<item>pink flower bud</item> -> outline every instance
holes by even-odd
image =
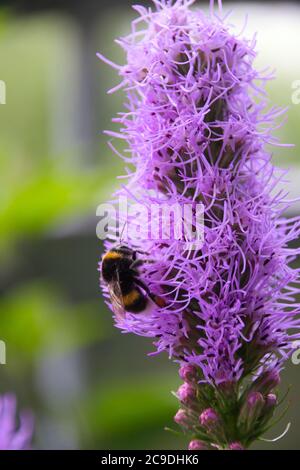
[[[229,449],[232,450],[236,450],[240,451],[241,450],[245,450],[243,446],[238,442],[233,442],[229,445]]]
[[[185,410],[181,409],[179,409],[176,414],[174,418],[174,420],[177,424],[182,426],[187,427],[189,423],[189,419],[187,414]]]
[[[275,394],[271,393],[272,394],[268,394],[266,398],[266,407],[271,408],[275,407],[277,403],[277,398]]]
[[[212,408],[208,408],[201,413],[199,420],[201,425],[206,428],[209,429],[211,429],[219,420],[219,418],[217,414]]]
[[[264,403],[264,399],[261,393],[257,392],[251,392],[248,396],[247,398],[247,402],[250,410],[251,409],[252,409],[258,405],[263,405]]]
[[[278,386],[280,382],[280,376],[278,370],[268,370],[260,375],[253,383],[251,386],[251,390],[258,391],[264,395],[268,394]]]
[[[267,395],[265,399],[265,407],[264,405],[262,416],[263,414],[263,419],[262,424],[268,422],[269,420],[272,416],[274,412],[275,408],[277,404],[277,398],[275,394],[271,393]]]
[[[210,446],[206,443],[202,441],[195,439],[191,441],[190,442],[188,448],[190,450],[210,450]]]
[[[197,370],[194,366],[190,364],[186,364],[181,367],[179,371],[179,375],[182,380],[186,382],[195,382],[196,380],[197,374]]]
[[[263,395],[259,392],[253,391],[249,393],[244,402],[241,409],[238,421],[239,428],[248,433],[252,428],[256,426],[257,421],[262,415],[263,410],[265,405],[265,401]]]
[[[177,392],[177,395],[180,401],[184,403],[187,403],[195,398],[195,391],[193,387],[187,383],[183,383],[179,388]]]

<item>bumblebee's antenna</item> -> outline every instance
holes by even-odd
[[[127,224],[127,221],[125,221],[120,235],[120,245],[122,242],[122,236],[123,238],[125,228]]]
[[[211,16],[214,16],[215,0],[210,0],[210,12]],[[220,14],[222,14],[222,9],[223,11],[222,4],[222,0],[217,0],[217,7]]]

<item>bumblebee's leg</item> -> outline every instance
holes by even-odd
[[[135,283],[144,290],[149,297],[156,305],[160,307],[164,307],[166,304],[163,298],[160,298],[159,296],[152,294],[148,287],[148,286],[145,285],[144,282],[137,278],[135,278]]]
[[[130,269],[134,270],[139,267],[143,265],[144,263],[144,261],[139,259],[134,259],[134,260],[130,266]]]
[[[152,295],[149,289],[144,283],[144,282],[139,279],[140,278],[136,278],[135,277],[134,282],[145,291],[150,298],[152,298],[153,294]]]
[[[152,260],[148,260],[138,259],[136,257],[130,266],[130,270],[131,269],[135,270],[136,268],[140,267],[144,264],[150,264],[155,262]]]
[[[140,248],[134,247],[134,248],[135,253],[144,254],[142,255],[147,255],[150,254],[144,251],[139,249]]]
[[[139,249],[140,248],[133,247],[134,249],[134,253],[133,258],[136,259],[136,255],[137,253],[143,255],[149,256],[149,252],[144,251]],[[146,260],[145,262],[147,262]]]

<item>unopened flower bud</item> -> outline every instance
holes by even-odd
[[[268,422],[272,416],[274,412],[275,408],[277,404],[277,398],[275,394],[271,393],[267,395],[267,396],[265,399],[265,406],[264,406],[262,414],[263,416],[262,424],[264,424]]]
[[[266,407],[271,408],[275,407],[277,403],[277,398],[275,394],[271,393],[267,395],[266,400]]]
[[[263,405],[264,403],[264,399],[261,393],[257,392],[251,392],[247,398],[247,403],[251,412],[259,405]]]
[[[215,411],[211,408],[208,408],[201,413],[199,420],[201,425],[207,429],[212,429],[219,421],[219,417]]]
[[[188,427],[189,425],[189,418],[185,410],[181,409],[179,409],[176,414],[174,418],[174,421],[179,425],[184,427]]]
[[[211,450],[211,449],[210,445],[202,441],[195,439],[191,441],[190,442],[188,448],[190,450]]]
[[[242,447],[241,443],[237,442],[233,442],[229,445],[229,449],[232,450],[245,450],[243,446]]]
[[[189,384],[187,383],[183,383],[179,388],[177,392],[177,395],[180,401],[186,404],[195,398],[195,391],[193,387]]]
[[[241,409],[239,417],[238,422],[239,427],[244,431],[248,432],[254,426],[258,419],[262,415],[262,411],[265,405],[265,401],[263,395],[259,392],[254,391],[249,393]]]
[[[280,382],[280,376],[278,371],[276,370],[268,370],[260,375],[252,384],[250,390],[257,391],[261,393],[262,395],[266,395],[268,394],[278,386]]]
[[[195,382],[197,377],[197,370],[194,366],[190,364],[185,364],[187,365],[184,365],[180,368],[179,373],[180,378],[186,382]]]

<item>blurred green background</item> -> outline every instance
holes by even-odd
[[[186,448],[187,440],[164,431],[164,426],[170,426],[178,405],[170,392],[178,387],[177,369],[165,355],[146,357],[153,349],[149,340],[121,334],[113,327],[111,315],[103,302],[98,286],[97,263],[103,249],[96,237],[96,206],[107,199],[117,185],[116,177],[124,172],[122,164],[109,148],[101,131],[113,127],[109,120],[121,109],[124,98],[121,92],[111,96],[106,96],[106,90],[119,82],[116,73],[96,59],[97,50],[121,64],[125,59],[112,39],[128,32],[133,13],[128,2],[96,2],[51,2],[28,2],[19,8],[12,8],[0,1],[0,79],[6,82],[6,105],[0,105],[0,338],[7,343],[7,365],[0,365],[0,392],[15,391],[22,408],[31,408],[36,416],[35,447],[45,449],[139,449],[168,449]],[[286,183],[292,195],[299,196],[300,161],[299,157],[300,141],[299,123],[300,107],[292,104],[292,82],[300,78],[300,61],[297,53],[300,49],[300,9],[296,4],[280,3],[267,5],[261,4],[235,4],[233,19],[240,29],[243,25],[245,13],[249,13],[248,34],[258,31],[259,68],[269,65],[276,68],[278,79],[267,86],[274,103],[289,107],[287,125],[278,132],[283,141],[296,144],[292,149],[274,149],[274,159],[279,166],[291,168],[291,183]],[[300,411],[299,402],[300,368],[288,362],[282,385],[282,394],[292,382],[291,405],[286,418],[266,436],[273,437],[282,432],[288,421],[293,422],[289,434],[277,444],[259,443],[256,448],[285,449],[300,449]],[[89,3],[95,7],[86,10]],[[294,214],[300,211],[296,204]],[[225,0],[225,7],[232,8]]]

